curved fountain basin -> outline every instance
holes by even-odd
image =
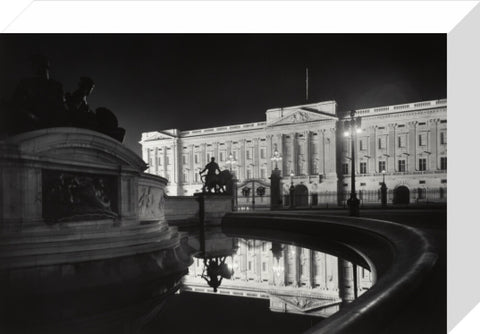
[[[340,242],[362,256],[369,264],[376,277],[376,283],[370,290],[335,314],[310,329],[305,333],[359,333],[378,332],[394,317],[395,313],[410,296],[415,293],[422,282],[435,265],[438,256],[431,242],[422,232],[414,228],[390,222],[371,219],[320,215],[291,213],[240,213],[226,214],[221,225],[226,232],[237,233],[239,229],[248,229],[250,234],[263,233],[270,231],[281,231],[289,233],[292,239],[305,240],[314,243],[316,238],[326,238]]]

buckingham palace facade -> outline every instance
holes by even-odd
[[[295,196],[304,196],[297,201],[305,205],[342,204],[347,197],[350,185],[351,168],[355,168],[357,192],[362,203],[379,202],[379,187],[383,181],[389,190],[389,203],[409,203],[427,201],[446,201],[447,163],[447,101],[442,99],[356,110],[355,117],[361,118],[360,129],[356,135],[355,160],[352,167],[351,150],[351,136],[345,136],[345,120],[349,119],[349,112],[338,111],[335,100],[266,110],[266,121],[184,131],[173,129],[143,133],[141,141],[143,158],[148,164],[148,172],[166,177],[169,181],[168,196],[189,196],[201,190],[202,185],[199,173],[213,156],[221,169],[228,169],[234,172],[238,183],[238,205],[247,204],[255,194],[255,188],[251,193],[245,189],[262,186],[266,192],[257,193],[257,205],[268,200],[268,190],[269,178],[274,168],[279,168],[285,195],[291,186],[295,187]]]

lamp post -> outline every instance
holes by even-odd
[[[350,127],[350,131],[345,132],[345,136],[351,136],[351,159],[352,163],[351,174],[351,189],[350,198],[346,201],[349,208],[350,216],[359,216],[359,204],[360,202],[356,195],[355,182],[355,154],[356,134],[361,132],[360,126],[361,124],[361,120],[359,117],[355,118],[355,110],[350,111],[350,121],[346,121],[345,124]]]
[[[387,204],[387,189],[385,181],[385,177],[386,171],[384,170],[382,170],[383,182],[382,180],[381,189],[381,202],[382,208],[385,208]]]
[[[290,208],[293,209],[294,207],[294,196],[295,188],[293,182],[293,178],[294,174],[292,170],[290,174],[291,181],[291,185],[289,189],[290,201]]]
[[[278,161],[281,161],[282,159],[282,158],[277,150],[276,148],[273,154],[273,158],[272,156],[271,161],[274,161],[275,163],[275,170],[279,169],[278,168]]]
[[[237,163],[232,154],[233,153],[230,153],[227,161],[225,162],[230,166],[229,170],[233,177],[232,181],[233,183],[232,191],[234,196],[232,205],[234,209],[238,208],[238,200],[237,181],[236,174],[232,172],[233,166],[233,165]]]

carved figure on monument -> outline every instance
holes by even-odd
[[[61,83],[50,78],[50,66],[47,58],[41,55],[36,55],[31,57],[31,61],[33,73],[31,77],[23,78],[17,86],[12,97],[9,101],[3,101],[1,106],[8,118],[2,122],[5,127],[2,132],[9,134],[13,134],[21,132],[29,131],[41,128],[59,126],[64,124],[66,120],[66,113],[64,105],[63,89]]]
[[[65,98],[66,103],[68,111],[70,122],[72,126],[86,128],[96,130],[97,127],[97,123],[95,114],[90,108],[87,101],[87,97],[91,94],[95,86],[94,82],[91,78],[87,77],[81,77],[78,83],[77,89],[72,93],[66,93]]]
[[[103,217],[104,218],[116,218],[117,214],[112,209],[112,203],[111,201],[114,197],[112,191],[113,181],[106,177],[85,175],[65,173],[53,171],[45,171],[43,180],[44,196],[44,219],[55,222],[69,220],[74,220]]]
[[[203,170],[199,172],[200,175],[204,184],[202,188],[202,192],[207,193],[205,192],[211,193],[212,191],[215,193],[227,193],[227,189],[232,189],[233,178],[231,173],[227,170],[220,171],[218,164],[215,161],[215,157],[211,157],[211,162],[207,164]],[[207,175],[201,175],[206,171],[207,171]],[[216,173],[218,170],[218,174]]]

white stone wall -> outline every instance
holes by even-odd
[[[339,116],[334,100],[320,103],[294,107],[271,109],[267,111],[267,121],[188,131],[169,130],[142,134],[143,159],[149,164],[148,172],[166,177],[169,181],[167,188],[167,195],[190,195],[201,190],[202,186],[199,173],[213,156],[221,169],[232,169],[240,183],[248,179],[262,179],[267,182],[275,163],[271,159],[276,149],[282,158],[277,164],[283,178],[284,189],[287,194],[291,182],[305,185],[310,193],[344,191],[350,188],[351,154],[351,140],[343,136],[343,122],[337,122],[335,115]],[[446,99],[358,110],[356,115],[362,118],[362,133],[357,135],[355,167],[357,178],[357,189],[365,191],[378,190],[383,178],[379,165],[380,160],[385,162],[385,179],[388,189],[395,189],[403,184],[411,190],[421,187],[428,189],[446,186],[446,170],[442,170],[442,159],[447,157]],[[425,170],[421,170],[420,159],[425,159]],[[343,164],[348,164],[348,174],[343,173]],[[404,171],[400,169],[399,161],[404,161]],[[231,154],[235,163],[228,163]],[[318,175],[324,176],[321,183]]]

